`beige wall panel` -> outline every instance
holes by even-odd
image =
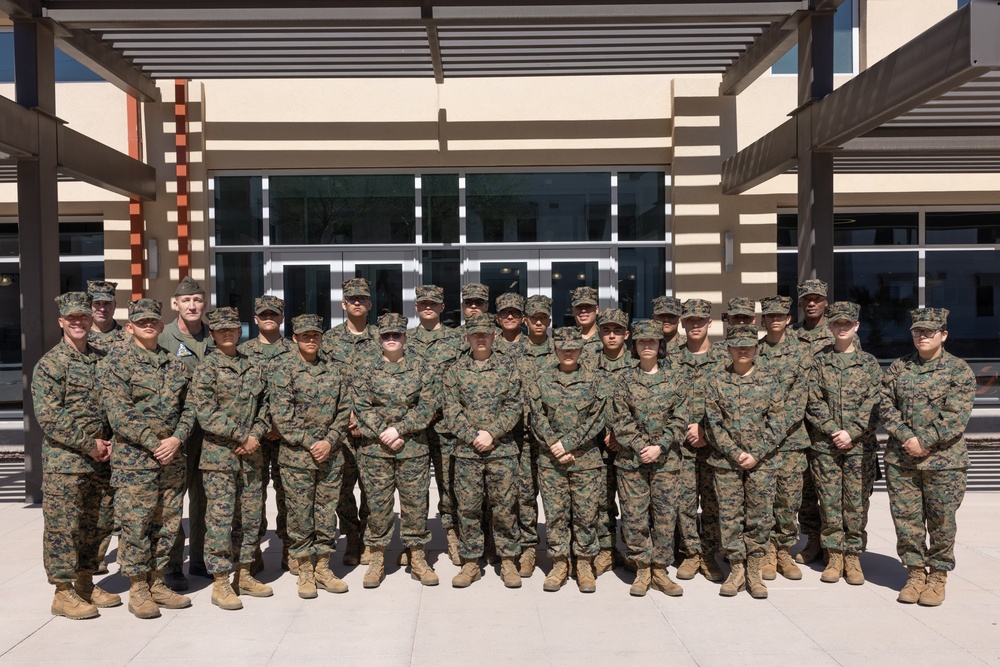
[[[864,36],[861,43],[862,62],[866,67],[877,62],[938,22],[950,13],[956,11],[958,4],[957,0],[863,0],[862,24],[861,29]]]

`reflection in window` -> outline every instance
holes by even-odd
[[[488,311],[496,313],[495,301],[498,296],[507,292],[516,292],[527,298],[527,286],[528,266],[526,262],[508,261],[510,262],[480,262],[480,282],[489,288],[489,300]]]
[[[618,264],[619,268],[618,279],[619,309],[628,314],[631,320],[652,317],[652,299],[665,294],[665,248],[621,248],[618,254]]]
[[[423,284],[432,284],[443,288],[445,308],[441,317],[443,323],[447,326],[457,327],[461,322],[461,256],[459,250],[424,250],[422,256]],[[418,323],[415,319],[412,323],[415,327]]]
[[[871,252],[837,253],[834,258],[834,288],[832,301],[843,300],[855,302],[861,306],[861,327],[858,334],[864,349],[880,359],[892,359],[912,351],[912,340],[909,332],[910,311],[918,306],[918,252]]]
[[[431,243],[459,243],[459,184],[457,174],[423,174],[421,178],[421,201],[423,242]]]
[[[664,240],[666,228],[664,172],[619,172],[618,177],[618,220],[619,240]]]
[[[974,358],[1000,358],[1000,258],[995,250],[973,251],[927,252],[925,261],[926,281],[926,300],[928,306],[948,308],[950,312],[948,319],[949,337],[945,347],[958,356]]]
[[[275,176],[270,178],[270,226],[272,243],[281,245],[300,244],[346,244],[415,243],[415,188],[413,175],[327,175],[323,176]]]
[[[844,0],[837,10],[834,19],[834,72],[838,74],[851,74],[855,72],[854,61],[854,41],[853,28],[855,23],[854,12],[855,0]],[[772,66],[772,74],[796,74],[798,67],[798,47],[794,46]]]
[[[834,242],[837,247],[848,246],[869,246],[914,245],[918,243],[918,231],[919,215],[915,212],[891,213],[838,213],[834,216]],[[798,248],[797,214],[779,214],[777,218],[777,247]]]
[[[260,245],[263,241],[263,212],[262,179],[257,176],[228,176],[216,177],[214,195],[216,245]]]
[[[925,228],[926,244],[1000,244],[1000,212],[949,212],[937,213],[928,212],[925,216]]]
[[[470,242],[533,242],[610,240],[611,216],[611,198],[610,175],[606,173],[564,173],[502,174],[471,174],[467,176],[467,237]]]
[[[258,336],[257,325],[253,322],[254,310],[254,299],[264,294],[263,283],[264,279],[263,260],[263,253],[258,252],[246,253],[217,253],[216,258],[216,303],[218,307],[234,307],[238,309],[242,326],[242,340]],[[285,335],[291,336],[291,328],[286,326]]]

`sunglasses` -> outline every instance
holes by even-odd
[[[380,339],[385,341],[392,340],[401,340],[404,334],[396,332],[391,332],[387,333],[380,334]]]

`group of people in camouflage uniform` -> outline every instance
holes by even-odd
[[[653,319],[633,321],[617,308],[598,312],[597,290],[581,286],[570,293],[576,326],[551,329],[552,301],[544,296],[498,295],[492,316],[486,286],[468,283],[462,290],[463,328],[443,326],[444,290],[431,284],[416,288],[416,327],[399,313],[384,313],[369,325],[370,287],[361,277],[343,283],[344,323],[325,332],[320,316],[303,313],[291,319],[292,340],[280,336],[284,302],[267,294],[254,301],[258,337],[239,345],[242,326],[237,308],[222,307],[206,314],[202,287],[185,277],[171,302],[178,320],[164,327],[159,301],[143,298],[130,302],[124,330],[113,322],[115,283],[99,282],[57,298],[64,338],[35,367],[31,390],[43,440],[44,556],[49,580],[57,587],[51,613],[79,619],[123,602],[94,584],[111,532],[119,530],[118,563],[130,582],[128,609],[142,619],[191,604],[179,566],[185,539],[180,527],[184,493],[189,493],[189,574],[213,578],[212,603],[228,611],[242,608],[241,596],[269,597],[274,591],[253,576],[260,570],[266,487],[274,485],[283,566],[293,572],[301,598],[349,590],[330,568],[340,528],[346,535],[343,563],[367,565],[362,586],[375,589],[384,581],[398,495],[402,563],[423,586],[440,583],[427,557],[430,474],[434,472],[449,558],[460,568],[451,585],[464,589],[482,577],[481,558],[497,563],[504,586],[517,587],[537,569],[539,495],[544,509],[550,567],[542,588],[556,592],[574,575],[581,592],[594,592],[598,577],[619,564],[636,572],[630,595],[645,596],[650,587],[672,597],[684,594],[667,570],[676,563],[675,578],[719,581],[721,595],[767,598],[766,580],[803,578],[798,565],[825,558],[822,582],[862,585],[868,503],[878,471],[875,429],[880,422],[888,433],[886,476],[899,556],[910,573],[898,601],[934,606],[943,602],[947,572],[954,568],[955,514],[964,494],[968,458],[963,435],[975,395],[975,379],[966,363],[944,351],[948,310],[923,307],[911,313],[915,351],[883,370],[858,341],[860,308],[850,302],[827,303],[827,284],[810,279],[797,288],[804,321],[791,326],[791,298],[776,296],[760,300],[764,337],[758,333],[755,301],[738,297],[728,301],[724,342],[710,343],[712,304],[702,299],[655,298]],[[792,557],[801,527],[807,546]]]

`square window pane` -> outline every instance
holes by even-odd
[[[272,244],[353,244],[415,243],[415,184],[413,175],[400,175],[364,175],[278,176],[270,178],[270,224]]]
[[[918,228],[919,216],[916,212],[892,213],[851,213],[834,213],[834,238],[835,246],[860,246],[916,245],[918,241]]]
[[[925,261],[926,281],[926,304],[931,307],[943,307],[949,309],[948,323],[949,335],[946,347],[952,353],[962,357],[979,358],[1000,358],[1000,255],[996,250],[977,251],[927,252]]]
[[[61,255],[77,256],[82,255],[104,255],[104,235],[103,222],[95,222],[71,223],[59,223],[59,251]]]
[[[379,316],[388,313],[396,313],[408,315],[403,313],[403,269],[402,264],[357,264],[355,270],[355,276],[366,279],[371,287],[371,307],[368,313],[368,323],[375,325]]]
[[[423,241],[431,243],[459,243],[459,186],[457,174],[423,174],[421,178],[421,200]]]
[[[620,240],[664,240],[666,228],[664,172],[619,172],[618,177],[618,230]]]
[[[460,250],[425,250],[422,254],[422,261],[423,283],[436,285],[443,288],[444,294],[445,309],[442,314],[441,319],[445,325],[455,327],[461,323],[461,261]]]
[[[993,212],[948,212],[936,213],[928,212],[925,217],[926,231],[925,229],[926,244],[1000,244],[1000,212]]]
[[[215,218],[216,245],[260,245],[263,241],[263,211],[262,178],[258,176],[227,176],[215,178],[214,202]]]
[[[627,313],[632,320],[652,317],[652,299],[665,294],[665,248],[620,248],[618,254],[618,279],[619,309]]]
[[[257,252],[244,253],[238,252],[216,253],[216,303],[218,307],[234,307],[238,309],[242,326],[242,340],[257,336],[258,332],[253,317],[254,300],[263,294],[264,271],[263,266],[263,253]],[[286,328],[286,334],[290,336],[291,330]]]
[[[591,241],[610,240],[611,214],[610,173],[527,173],[523,174],[470,174],[467,178],[467,241],[480,243],[519,242]]]

